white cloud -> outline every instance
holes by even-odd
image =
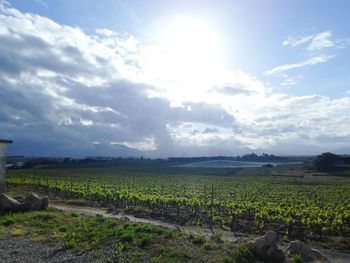
[[[46,8],[47,10],[48,6],[47,3],[43,0],[35,0],[36,3]]]
[[[265,74],[269,74],[267,75],[274,74],[284,72],[292,69],[305,67],[306,66],[315,65],[320,63],[324,63],[335,57],[335,55],[317,55],[319,56],[314,56],[306,60],[297,62],[298,63],[291,64],[287,64],[279,66],[276,67],[266,71]]]
[[[297,84],[297,82],[294,78],[290,77],[291,78],[286,78],[279,84],[282,86],[293,86]]]
[[[335,45],[333,41],[330,39],[332,36],[332,32],[330,31],[326,31],[321,33],[320,33],[313,37],[311,42],[307,48],[307,49],[311,51],[320,50],[325,48],[329,48],[334,46]]]
[[[289,35],[285,41],[283,41],[283,45],[287,46],[288,45],[292,46],[290,47],[295,47],[308,42],[315,37],[314,36],[314,35],[303,36],[295,37]]]
[[[317,51],[325,49],[333,49],[344,48],[349,47],[350,43],[349,39],[332,38],[333,36],[333,32],[331,31],[324,31],[319,33],[305,36],[294,36],[288,35],[286,39],[286,40],[283,41],[283,45],[287,46],[296,47],[304,44],[308,44],[306,49],[309,51]]]
[[[112,142],[109,144],[114,145],[123,145],[129,148],[136,149],[140,151],[153,151],[157,150],[157,145],[155,142],[155,141],[154,137],[150,138],[143,138],[143,140],[142,141],[132,142],[128,141],[122,142]]]
[[[92,126],[94,123],[92,120],[84,119],[80,119],[80,123],[84,126]]]
[[[304,76],[300,75],[294,76],[290,76],[286,74],[282,74],[282,79],[283,77],[281,84],[280,82],[280,86],[285,87],[295,86],[297,84],[298,80],[299,80]]]

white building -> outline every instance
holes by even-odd
[[[0,139],[0,194],[4,192],[5,188],[5,171],[6,157],[5,153],[6,147],[6,145],[12,143],[12,141],[8,140],[4,140]]]

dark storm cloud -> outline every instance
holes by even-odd
[[[160,98],[148,98],[146,91],[151,87],[141,84],[135,84],[125,80],[110,83],[107,87],[89,88],[82,86],[76,86],[66,91],[66,95],[75,100],[76,102],[95,106],[109,108],[119,113],[108,112],[120,126],[118,130],[118,135],[110,136],[113,140],[136,140],[140,138],[154,135],[156,142],[160,147],[170,147],[171,141],[165,126],[169,123],[178,122],[196,122],[217,125],[232,125],[236,120],[224,110],[217,106],[210,105],[203,103],[186,103],[184,107],[170,107],[170,101]],[[191,106],[191,111],[187,110],[187,106]],[[98,121],[96,117],[92,117],[94,121]],[[103,113],[102,116],[107,113]]]
[[[66,76],[72,76],[83,75],[87,76],[96,75],[105,76],[109,68],[108,62],[107,64],[105,60],[94,58],[100,62],[100,65],[96,64],[92,61],[87,59],[79,48],[65,43],[60,45],[48,42],[44,39],[21,32],[11,32],[10,34],[0,35],[0,70],[5,73],[18,74],[29,70],[33,72],[42,69],[51,71],[57,74],[62,74]],[[99,66],[103,66],[102,70]]]
[[[124,154],[139,154],[138,150],[128,149],[125,145],[111,144],[111,142],[138,142],[146,138],[153,138],[160,154],[170,154],[174,146],[166,125],[170,123],[192,122],[226,126],[235,122],[234,118],[219,106],[202,103],[185,102],[184,107],[171,107],[169,100],[162,98],[150,98],[147,93],[154,88],[144,84],[137,84],[127,80],[117,79],[119,72],[112,64],[115,60],[110,59],[96,50],[83,48],[83,45],[74,45],[72,41],[59,42],[67,35],[67,29],[56,24],[48,24],[39,17],[29,16],[24,17],[17,13],[13,16],[19,20],[31,20],[28,24],[32,26],[28,31],[16,24],[6,23],[0,25],[3,29],[0,39],[0,109],[1,136],[15,140],[16,145],[11,148],[13,153],[48,155],[86,155],[94,153],[115,155]],[[79,30],[68,29],[70,35],[76,33],[78,39],[82,37]],[[33,20],[39,27],[45,27],[45,32],[37,32]],[[98,39],[90,40],[89,44],[95,45]],[[96,79],[103,80],[97,85],[93,84]],[[93,144],[97,140],[99,144]]]

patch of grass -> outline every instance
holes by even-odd
[[[67,213],[50,210],[44,211],[33,211],[26,213],[9,214],[0,217],[0,236],[4,235],[25,236],[30,238],[35,241],[53,242],[57,242],[61,243],[63,248],[75,250],[81,252],[92,250],[97,251],[101,248],[109,248],[114,251],[116,256],[125,258],[127,262],[214,262],[222,261],[222,255],[227,254],[223,252],[226,249],[230,251],[232,250],[223,246],[226,244],[218,244],[213,240],[206,240],[204,235],[196,235],[189,237],[188,235],[162,227],[139,223],[132,223],[122,220],[98,217],[90,217],[75,213]]]
[[[223,262],[226,263],[234,263],[234,259],[232,257],[225,255],[223,258]]]
[[[238,263],[253,263],[258,262],[253,253],[251,249],[246,245],[238,247],[234,253],[233,258],[233,262]]]
[[[65,238],[65,242],[64,247],[67,248],[74,248],[77,244],[79,242],[79,238],[77,234],[73,232],[67,232]]]
[[[135,234],[134,231],[132,231],[128,229],[129,230],[126,230],[122,231],[121,235],[120,237],[121,241],[129,243],[131,243],[134,239]]]
[[[302,257],[300,255],[296,254],[291,256],[293,257],[292,258],[293,262],[298,263],[302,263],[303,261]]]
[[[115,248],[116,252],[120,253],[124,252],[128,249],[128,245],[125,243],[121,242],[117,242],[115,246]]]
[[[222,237],[222,234],[218,233],[217,233],[210,238],[216,242],[216,243],[220,244],[224,243],[224,241]]]
[[[190,235],[190,239],[192,239],[192,243],[197,245],[201,245],[205,243],[206,241],[205,237],[202,235]]]
[[[62,226],[61,227],[60,226],[58,230],[60,231],[58,232],[67,232],[68,229],[67,226]]]
[[[158,257],[154,257],[150,258],[150,261],[148,262],[153,263],[165,263],[163,262],[170,263],[177,263],[179,262],[175,259],[169,258],[165,259],[161,256],[156,256]]]
[[[147,234],[143,234],[138,237],[139,242],[139,246],[143,248],[147,246],[151,243],[151,241],[154,237],[154,235],[146,233]]]
[[[13,237],[17,237],[24,236],[25,235],[25,231],[24,228],[18,227],[20,228],[15,228],[10,231],[10,235],[15,236]]]
[[[213,249],[212,248],[210,244],[211,243],[206,242],[203,246],[203,249],[208,251],[209,250]]]
[[[72,217],[79,217],[79,214],[75,212],[71,212],[70,215]]]
[[[6,227],[11,225],[15,224],[15,222],[13,218],[5,218],[4,220],[0,221],[0,225],[2,225]]]

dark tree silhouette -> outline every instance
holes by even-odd
[[[325,152],[327,153],[323,153],[320,155],[316,156],[314,160],[313,161],[313,165],[316,170],[321,171],[330,171],[334,170],[338,157],[337,155],[329,152]]]

